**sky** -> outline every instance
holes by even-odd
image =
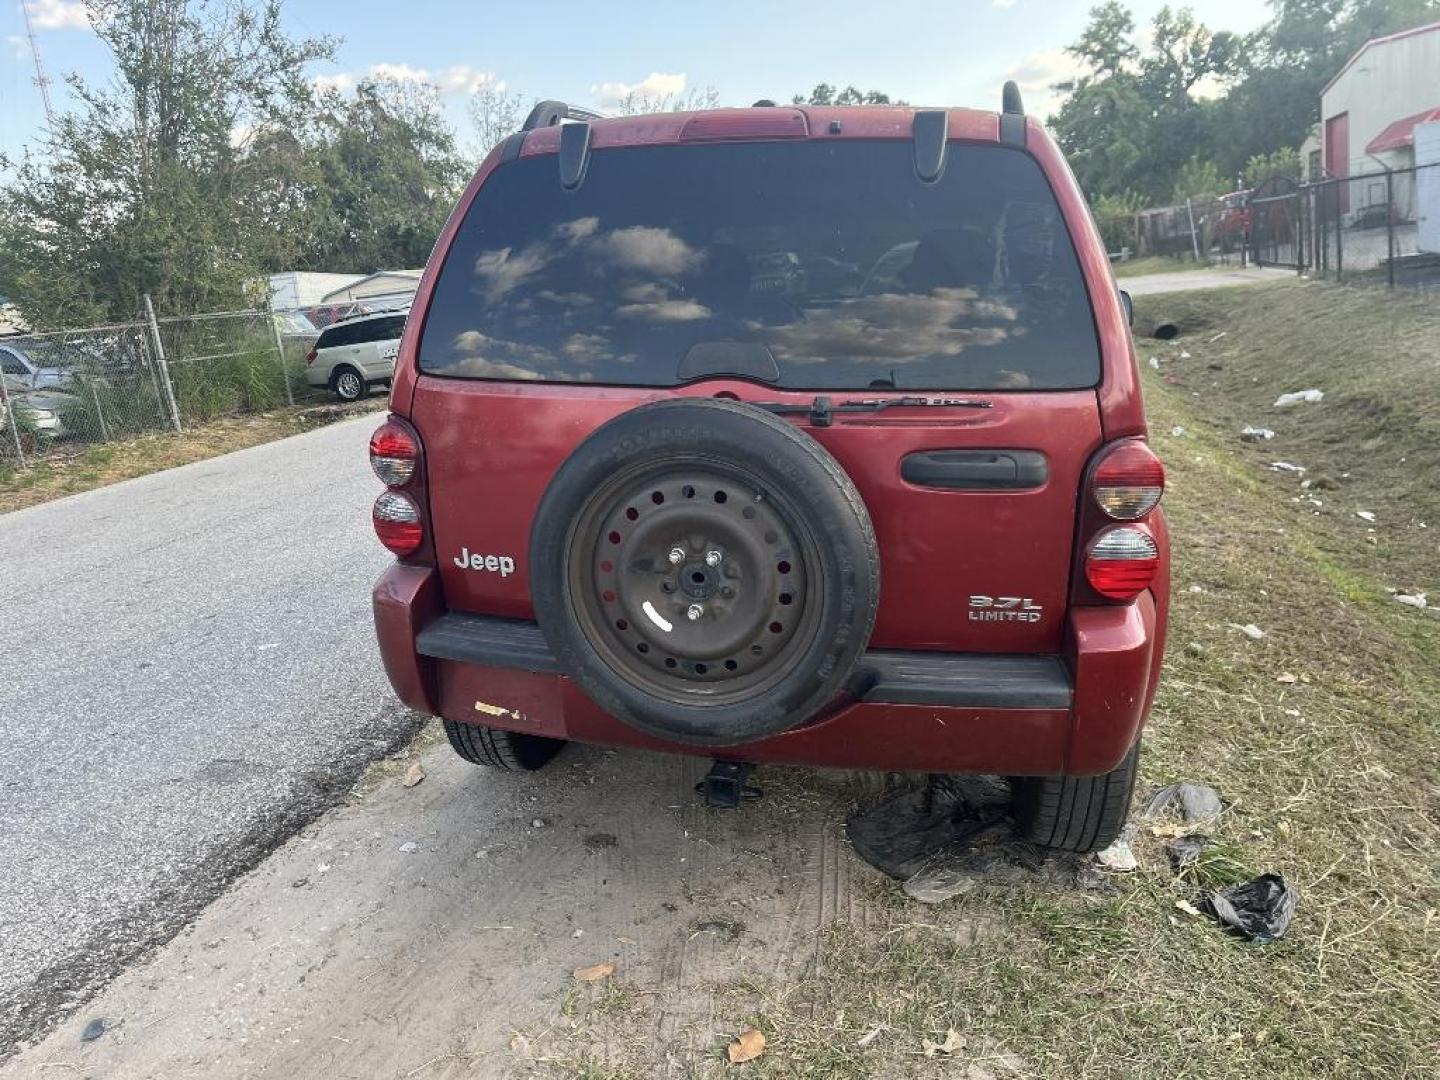
[[[408,4],[367,0],[285,0],[284,21],[295,36],[330,34],[342,39],[334,61],[314,66],[314,77],[342,88],[371,72],[423,79],[440,86],[446,112],[464,140],[470,134],[464,105],[473,87],[496,81],[524,95],[603,107],[632,88],[661,92],[713,87],[724,104],[746,105],[765,97],[783,101],[822,82],[879,90],[914,104],[998,108],[1001,83],[1011,77],[1020,84],[1029,112],[1044,115],[1055,102],[1049,85],[1073,72],[1073,61],[1062,50],[1082,32],[1090,3],[1055,0],[890,0],[765,3],[743,0],[706,3],[645,2],[495,3],[478,0],[411,0]],[[81,0],[27,0],[57,112],[71,99],[63,78],[72,73],[98,83],[111,75],[110,58],[89,29]],[[44,116],[19,0],[0,0],[0,152],[14,154],[43,132]],[[1212,30],[1251,31],[1265,20],[1269,8],[1259,0],[1195,0],[1189,5]],[[1135,0],[1130,7],[1141,25],[1162,5],[1162,0]]]

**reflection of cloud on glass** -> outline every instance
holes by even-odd
[[[687,299],[665,299],[648,302],[623,305],[616,309],[616,315],[623,318],[658,324],[678,323],[708,319],[711,315],[710,309],[697,302]]]
[[[546,289],[537,291],[535,295],[537,299],[565,307],[584,307],[594,303],[594,297],[587,293],[571,292],[557,292],[553,290]]]
[[[560,223],[553,227],[552,233],[555,237],[568,244],[572,244],[589,237],[595,233],[599,226],[599,218],[591,216]]]
[[[659,275],[679,275],[697,266],[703,257],[701,252],[697,251],[668,229],[642,226],[635,226],[615,230],[599,235],[591,244],[597,254],[623,269]]]
[[[567,357],[581,363],[588,363],[600,360],[610,359],[612,355],[607,338],[597,334],[575,333],[565,340],[561,348],[562,353]]]
[[[974,325],[978,319],[1011,323],[1018,317],[1014,307],[980,299],[973,289],[935,289],[929,295],[891,293],[853,299],[828,309],[813,311],[807,319],[765,330],[766,340],[780,357],[806,364],[842,357],[865,359],[881,358],[898,362],[957,355],[968,347],[997,345],[1015,335],[1013,328],[1003,325]],[[955,326],[955,321],[964,319],[968,325]]]
[[[546,265],[550,258],[545,244],[530,244],[517,253],[511,247],[484,251],[476,258],[474,274],[481,281],[485,298],[488,303],[496,302],[517,288]]]

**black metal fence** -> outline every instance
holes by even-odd
[[[1440,163],[1301,184],[1275,180],[1254,190],[1249,201],[1249,255],[1257,264],[1293,268],[1298,272],[1339,281],[1372,283],[1440,291]]]

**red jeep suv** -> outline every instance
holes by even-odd
[[[372,511],[378,538],[398,557],[373,592],[378,641],[392,686],[409,707],[440,716],[459,755],[500,769],[539,769],[569,740],[708,755],[733,771],[755,761],[931,773],[980,772],[1011,777],[1016,822],[1033,842],[1081,852],[1109,843],[1123,823],[1161,663],[1169,585],[1162,466],[1149,447],[1125,305],[1084,199],[1056,146],[1007,85],[1002,112],[900,107],[757,107],[608,119],[547,101],[480,166],[434,249],[403,334],[387,420],[370,441],[371,464],[387,487]]]

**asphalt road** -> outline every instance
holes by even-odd
[[[368,507],[379,490],[364,452],[377,418],[367,417],[0,517],[0,614],[4,628],[0,690],[0,1056],[151,946],[168,938],[236,877],[347,791],[366,764],[411,737],[418,720],[395,702],[378,662],[370,625],[368,589],[388,559],[369,527]]]

